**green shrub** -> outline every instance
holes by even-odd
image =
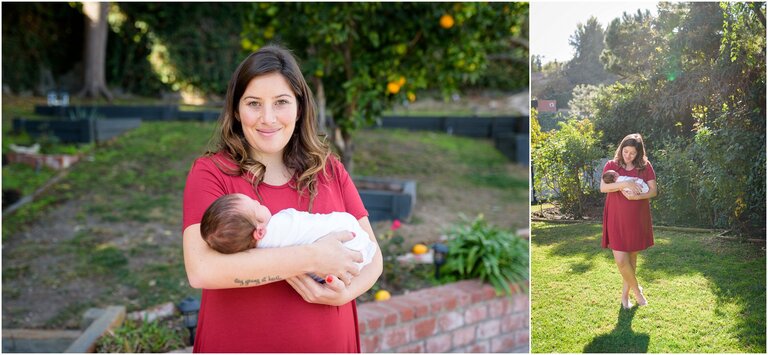
[[[465,221],[453,227],[448,233],[448,244],[449,250],[446,264],[441,269],[446,277],[458,279],[477,279],[492,284],[499,294],[505,292],[512,294],[510,284],[521,283],[528,279],[529,251],[528,242],[514,235],[510,232],[499,229],[487,223],[481,214],[473,222]]]
[[[559,123],[560,129],[547,134],[543,141],[536,145],[532,153],[534,164],[534,184],[536,191],[540,194],[544,191],[555,193],[553,197],[560,202],[561,212],[579,219],[583,216],[588,206],[598,197],[597,187],[600,183],[594,173],[596,168],[595,163],[606,154],[600,149],[598,144],[602,133],[597,131],[591,121],[586,119],[582,120],[571,119],[566,122]]]
[[[131,320],[127,320],[122,326],[110,332],[98,341],[96,347],[96,351],[100,353],[152,353],[167,352],[185,347],[183,335],[181,330],[172,328],[154,321],[150,322],[136,322]]]

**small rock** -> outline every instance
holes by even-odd
[[[134,312],[129,313],[126,317],[133,320],[150,322],[155,320],[162,319],[172,316],[175,313],[176,309],[175,305],[171,302],[168,302],[145,310]]]

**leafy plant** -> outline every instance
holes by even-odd
[[[155,321],[149,322],[139,322],[127,320],[122,326],[110,332],[99,340],[96,346],[97,352],[102,353],[151,353],[168,352],[172,350],[176,350],[185,346],[183,335],[180,329],[168,327]]]
[[[594,125],[587,119],[581,120],[571,119],[564,123],[559,123],[559,130],[551,132],[535,148],[532,153],[535,164],[534,183],[538,194],[554,194],[561,204],[561,211],[578,219],[584,215],[587,207],[597,195],[595,186],[599,186],[594,173],[596,162],[604,155],[598,145],[601,133],[595,130]]]
[[[453,227],[448,233],[448,244],[449,250],[446,264],[441,269],[446,276],[452,275],[458,279],[471,279],[476,278],[489,283],[494,286],[499,294],[505,292],[509,294],[513,293],[509,284],[521,284],[528,279],[529,253],[528,242],[507,231],[499,229],[487,223],[481,213],[474,221],[470,222],[462,215],[463,222]]]

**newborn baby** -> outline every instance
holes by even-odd
[[[363,230],[355,217],[345,212],[335,212],[327,214],[315,214],[296,210],[292,208],[283,210],[273,215],[266,206],[243,194],[228,194],[220,197],[210,205],[204,213],[201,223],[201,233],[203,238],[210,247],[222,253],[234,253],[255,247],[270,248],[309,244],[332,232],[339,231],[351,231],[355,238],[344,243],[344,247],[362,252],[364,261],[357,264],[360,269],[371,262],[376,250],[376,245],[369,237],[368,233]]]

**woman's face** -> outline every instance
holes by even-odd
[[[622,157],[625,165],[629,165],[633,164],[635,158],[636,158],[637,154],[637,150],[635,147],[631,146],[626,146],[622,148]]]
[[[298,102],[287,80],[280,73],[272,73],[256,77],[252,79],[246,88],[238,104],[238,116],[246,139],[257,156],[277,155],[281,156],[294,131],[297,119],[298,109]]]

